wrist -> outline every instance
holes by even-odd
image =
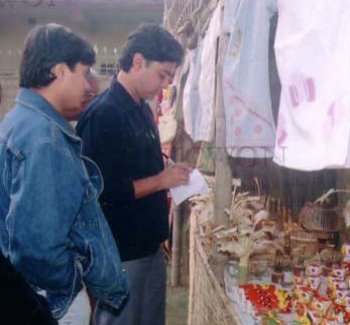
[[[166,188],[166,184],[165,186],[163,174],[162,172],[154,176],[155,177],[156,191],[159,191],[167,189]]]

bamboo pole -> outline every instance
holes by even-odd
[[[190,216],[190,250],[189,248],[190,253],[189,268],[190,268],[189,281],[189,293],[188,316],[188,325],[193,325],[193,315],[195,299],[194,300],[195,286],[195,270],[196,266],[195,253],[195,238],[197,230],[197,228],[196,215],[192,212]]]
[[[173,203],[171,208],[172,218],[171,222],[172,224],[172,234],[171,261],[170,282],[171,286],[179,286],[181,283],[181,274],[182,242],[184,237],[182,232],[183,216],[184,210],[182,205],[177,206]],[[182,162],[185,159],[183,150],[183,140],[184,142],[183,132],[184,132],[182,127],[178,127],[178,131],[177,140],[174,144],[175,146],[175,153],[176,161]],[[179,85],[182,87],[184,85]]]
[[[173,222],[172,227],[173,225],[172,238],[172,244],[171,267],[171,273],[170,282],[171,286],[179,286],[180,282],[180,269],[182,240],[181,229],[182,231],[181,222],[181,211],[180,206],[176,206],[173,204],[172,212],[173,214]]]
[[[223,99],[222,81],[223,69],[223,64],[227,46],[227,37],[223,32],[222,28],[217,44],[216,86],[216,94],[215,113],[216,121],[215,144],[216,148],[215,153],[215,180],[214,205],[214,219],[213,221],[215,225],[228,225],[229,219],[224,210],[230,207],[232,198],[232,173],[229,162],[226,146],[226,123]],[[220,252],[215,248],[214,256],[212,265],[213,271],[220,284],[223,280],[223,269],[225,264],[227,263],[228,257]],[[221,14],[223,16],[223,6]],[[220,2],[218,5],[222,5]]]
[[[227,47],[228,38],[221,29],[221,33],[218,41],[217,50],[216,83],[216,109],[215,113],[216,117],[216,126],[215,143],[216,147],[215,154],[215,174],[216,182],[214,206],[214,224],[219,225],[227,225],[229,220],[224,211],[225,209],[230,207],[232,196],[232,173],[229,162],[226,146],[226,123],[223,99],[222,81],[223,69],[223,63]]]

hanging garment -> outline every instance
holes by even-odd
[[[216,71],[217,40],[220,34],[221,22],[221,6],[218,4],[212,15],[208,29],[203,40],[203,46],[201,54],[201,71],[198,83],[199,97],[201,104],[201,108],[199,118],[198,133],[195,133],[194,138],[195,140],[210,141],[214,138],[215,114],[215,109]]]
[[[275,43],[276,60],[282,87],[274,157],[275,162],[286,167],[303,170],[317,170],[329,167],[349,167],[347,157],[350,135],[350,5],[348,0],[278,0],[279,15]]]
[[[174,105],[174,111],[175,119],[178,121],[184,121],[183,101],[184,95],[184,90],[185,86],[189,73],[189,55],[185,55],[185,57],[182,65],[181,68],[176,70],[175,77],[173,83],[174,84],[176,85],[177,89],[177,94],[176,99]]]
[[[160,139],[161,144],[172,142],[175,139],[177,131],[177,122],[175,116],[175,109],[173,106],[176,99],[177,91],[175,85],[169,85],[168,87],[162,90],[161,96],[161,100],[159,104],[160,111],[160,115],[158,117],[158,128]]]
[[[232,0],[226,2],[225,11],[224,28],[230,29],[230,39],[225,59],[222,84],[226,117],[226,143],[228,154],[234,157],[247,158],[263,158],[272,157],[275,138],[275,125],[272,111],[270,95],[268,64],[269,57],[268,48],[270,20],[276,9],[276,0]],[[231,16],[231,24],[227,18]]]
[[[170,112],[169,114],[163,115],[159,117],[158,122],[158,128],[160,139],[161,144],[166,143],[172,142],[175,139],[178,125],[173,113]]]
[[[237,20],[237,13],[242,2],[243,1],[237,0],[225,0],[223,1],[224,7],[223,24],[222,28],[224,33],[231,33],[232,29],[235,25]]]
[[[189,60],[189,71],[187,79],[185,85],[183,93],[183,112],[185,132],[193,139],[197,130],[198,121],[201,108],[201,103],[199,97],[198,82],[200,74],[201,68],[201,63],[200,58],[202,47],[202,43],[200,42],[195,50],[190,50],[186,56],[186,60]]]
[[[211,141],[214,135],[215,117],[215,89],[217,41],[220,31],[221,21],[220,23],[221,11],[221,7],[219,4],[214,11],[210,21],[208,29],[203,40],[199,41],[196,49],[189,51],[188,55],[190,62],[190,71],[186,83],[183,96],[183,104],[185,131],[189,134],[193,141]]]
[[[162,90],[161,97],[161,101],[159,102],[160,110],[161,115],[166,115],[172,113],[173,113],[174,109],[173,105],[176,100],[177,92],[176,86],[173,84],[171,85],[170,85],[166,88]]]

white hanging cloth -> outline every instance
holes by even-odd
[[[202,42],[199,42],[197,48],[189,51],[186,56],[185,60],[189,60],[189,71],[187,79],[184,87],[183,96],[183,109],[184,125],[185,131],[193,140],[198,131],[198,125],[199,115],[201,111],[201,104],[199,96],[198,83],[199,78],[201,69],[201,60],[200,60],[202,48]]]
[[[237,21],[238,13],[239,8],[243,1],[239,0],[223,0],[224,7],[223,24],[222,28],[224,33],[231,33],[232,29],[233,29]]]
[[[183,106],[185,130],[194,141],[211,141],[214,135],[215,117],[215,94],[216,56],[217,48],[216,50],[217,39],[220,33],[221,20],[220,19],[221,7],[219,4],[214,11],[204,38],[198,44],[196,49],[189,51],[188,55],[190,62],[190,71],[184,89]]]
[[[199,118],[198,134],[195,134],[195,140],[207,141],[208,142],[212,140],[214,136],[215,116],[215,112],[216,68],[217,40],[220,34],[221,24],[221,6],[218,4],[212,15],[208,29],[203,40],[203,46],[201,56],[201,71],[198,83],[199,95],[201,106],[201,110]]]
[[[224,62],[223,79],[222,83],[226,118],[226,146],[229,155],[242,158],[261,158],[272,157],[275,138],[275,125],[272,111],[270,95],[268,66],[269,54],[268,48],[270,21],[276,9],[276,0],[225,0],[225,12],[223,24],[224,31],[231,31],[228,48]]]
[[[275,43],[276,60],[282,87],[276,138],[274,161],[280,165],[301,170],[317,170],[329,167],[349,167],[348,157],[350,134],[350,5],[348,0],[278,0],[278,7],[279,15]]]

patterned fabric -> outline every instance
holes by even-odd
[[[264,158],[272,156],[275,136],[275,126],[272,112],[270,95],[268,65],[268,44],[270,24],[270,20],[276,8],[275,0],[238,0],[234,1],[226,1],[223,29],[230,32],[229,44],[224,63],[223,80],[223,90],[226,119],[226,144],[229,155],[242,158]]]
[[[349,166],[348,152],[350,135],[350,112],[349,108],[350,100],[349,86],[350,82],[350,32],[349,3],[345,0],[308,0],[278,0],[279,17],[275,42],[276,59],[282,86],[274,159],[276,163],[291,168],[303,170],[316,170],[328,167],[340,167]]]

